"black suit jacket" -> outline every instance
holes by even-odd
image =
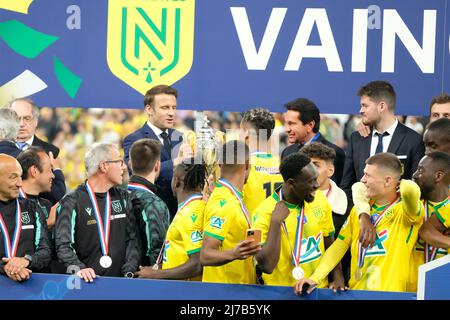
[[[40,139],[35,135],[34,136],[32,146],[38,146],[43,148],[47,153],[52,152],[55,159],[58,157],[59,153],[59,148],[52,144],[46,142]]]
[[[168,133],[172,143],[171,155],[163,146],[161,149],[161,155],[160,159],[161,163],[161,169],[159,177],[155,182],[158,188],[156,193],[166,204],[169,209],[172,220],[177,210],[177,202],[173,194],[171,187],[171,182],[173,174],[173,164],[172,159],[178,155],[178,151],[182,141],[182,133],[173,129],[169,129]],[[144,138],[154,139],[155,140],[160,141],[159,139],[150,127],[145,122],[144,126],[133,133],[125,137],[123,144],[125,162],[128,166],[129,156],[129,151],[133,143],[138,140]],[[131,168],[129,168],[130,176],[131,174]]]
[[[63,173],[61,169],[57,169],[53,171],[55,177],[52,183],[51,191],[47,193],[40,194],[40,196],[50,201],[54,205],[65,195],[66,191],[65,178]],[[59,148],[52,144],[46,142],[40,139],[34,134],[34,138],[31,146],[38,146],[43,148],[47,153],[52,152],[55,160],[59,154]]]
[[[15,158],[17,158],[21,151],[14,142],[7,140],[4,140],[0,141],[0,153],[6,154],[11,156]]]
[[[424,155],[424,146],[421,135],[399,122],[395,130],[387,151],[396,154],[403,165],[404,174],[401,178],[410,179],[415,171],[420,160]],[[363,171],[365,167],[365,161],[369,158],[372,134],[365,138],[360,135],[359,132],[356,131],[351,134],[349,145],[349,152],[346,159],[343,179],[342,180],[341,187],[350,198],[351,196],[351,186],[362,178],[364,174]]]
[[[344,168],[345,158],[345,153],[343,149],[332,143],[326,139],[320,134],[316,141],[334,149],[336,153],[336,157],[334,161],[335,172],[331,178],[337,185],[340,185],[342,178]],[[296,143],[285,148],[280,156],[282,160],[290,154],[295,153],[299,151],[303,145]]]

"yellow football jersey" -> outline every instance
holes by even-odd
[[[332,210],[325,196],[322,191],[317,190],[314,201],[310,203],[305,202],[304,223],[302,237],[302,242],[300,256],[300,265],[304,272],[305,277],[309,277],[319,263],[322,256],[325,251],[324,246],[324,238],[334,234],[334,227],[332,217]],[[299,217],[301,210],[295,205],[285,202],[291,212],[285,221],[288,237],[282,227],[280,258],[276,266],[271,274],[263,274],[262,276],[265,284],[269,285],[288,286],[293,286],[296,282],[292,275],[292,271],[295,265],[293,260],[291,248],[295,251],[297,229]],[[261,205],[255,210],[253,217],[253,229],[262,229],[262,244],[266,241],[270,225],[272,213],[279,198],[278,193],[274,192],[270,197],[263,201]],[[325,287],[329,282],[325,278],[319,285],[319,287]]]
[[[230,190],[217,183],[206,205],[204,213],[204,235],[218,239],[222,241],[220,249],[224,251],[234,248],[238,243],[246,238],[246,230],[250,227],[246,219],[238,201]],[[244,260],[236,260],[221,266],[204,266],[202,281],[206,282],[230,283],[239,284],[256,284],[256,274],[252,256]],[[240,197],[242,202],[242,195],[239,191],[235,190]]]
[[[422,222],[424,215],[424,211],[420,201],[420,191],[418,186],[411,181],[402,181],[401,188],[402,200],[390,207],[386,206],[378,207],[376,205],[372,206],[371,215],[378,215],[386,209],[375,229],[377,233],[375,242],[370,249],[366,251],[362,270],[362,277],[358,280],[354,278],[358,265],[359,234],[360,230],[359,219],[354,207],[341,230],[336,242],[343,241],[347,248],[351,247],[351,274],[349,285],[351,289],[382,291],[407,291],[410,271],[411,256],[418,237],[418,228]],[[406,208],[417,208],[413,211]]]
[[[250,158],[251,169],[246,183],[243,189],[243,195],[244,203],[251,215],[258,205],[262,203],[262,201],[271,195],[273,191],[283,184],[283,179],[279,171],[280,161],[279,157],[273,155],[268,153],[260,152],[253,152]]]
[[[202,246],[203,238],[203,227],[204,209],[207,203],[201,199],[195,199],[189,203],[189,198],[184,203],[179,204],[179,209],[168,229],[166,239],[164,250],[162,269],[168,269],[177,267],[184,264],[189,261],[189,256],[200,251]],[[200,281],[201,277],[191,279]]]
[[[408,291],[417,291],[418,270],[419,266],[425,263],[425,253],[424,246],[425,242],[419,237],[415,246],[410,266],[411,266],[410,275],[410,281]],[[428,214],[427,220],[431,215],[435,214],[442,223],[447,227],[450,225],[450,203],[449,199],[445,199],[447,200],[437,203],[429,201],[425,202],[424,207],[426,203],[428,210],[425,210],[425,214]],[[437,248],[437,251],[433,259],[437,259],[442,257],[447,254],[447,250],[439,248]]]

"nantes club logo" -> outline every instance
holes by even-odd
[[[193,59],[194,31],[195,0],[181,0],[177,1],[171,0],[109,0],[108,10],[107,62],[112,73],[130,86],[143,94],[150,88],[156,85],[163,84],[170,85],[179,80],[188,73],[192,65]]]

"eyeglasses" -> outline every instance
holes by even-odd
[[[25,116],[23,117],[19,117],[19,122],[22,121],[27,124],[31,123],[34,119],[34,117],[32,116]]]
[[[108,163],[119,163],[121,167],[122,165],[123,167],[124,161],[123,159],[119,159],[117,160],[107,160],[103,162]]]

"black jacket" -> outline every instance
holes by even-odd
[[[403,165],[403,174],[402,178],[406,179],[410,179],[415,171],[420,160],[424,155],[424,146],[421,135],[399,122],[395,130],[387,151],[396,154]],[[363,137],[356,131],[351,134],[349,145],[349,151],[346,159],[343,178],[341,183],[341,187],[346,193],[349,198],[351,198],[351,186],[356,182],[360,181],[364,174],[363,171],[365,167],[365,161],[369,158],[371,145],[372,133],[367,137]]]
[[[111,216],[109,248],[108,254],[112,259],[112,266],[106,269],[101,266],[99,262],[103,254],[101,248],[100,240],[97,227],[97,222],[90,199],[86,190],[85,184],[81,184],[75,191],[69,193],[60,201],[55,229],[55,242],[58,259],[65,267],[76,266],[80,268],[94,268],[96,275],[120,277],[129,272],[136,272],[140,263],[140,254],[136,235],[137,229],[136,222],[134,217],[128,192],[115,186],[109,190],[111,201]],[[106,193],[100,194],[96,193],[100,214],[103,218],[106,197]]]
[[[344,168],[345,158],[345,152],[341,148],[327,140],[320,133],[319,136],[315,141],[323,144],[334,149],[336,153],[336,157],[334,161],[335,172],[331,178],[338,185],[340,185],[342,178]],[[290,154],[295,153],[299,151],[303,145],[297,143],[289,146],[284,149],[281,155],[282,160]]]
[[[35,201],[21,198],[18,199],[22,214],[22,226],[16,257],[22,257],[27,254],[32,256],[32,262],[29,267],[32,271],[41,271],[47,267],[51,259],[51,251],[50,240],[47,228],[47,224],[43,213]],[[11,242],[13,237],[16,225],[15,221],[16,213],[16,199],[4,202],[0,200],[0,211],[9,233]],[[3,233],[0,237],[0,257],[6,257]],[[5,262],[0,261],[0,273],[5,275],[4,268]]]

